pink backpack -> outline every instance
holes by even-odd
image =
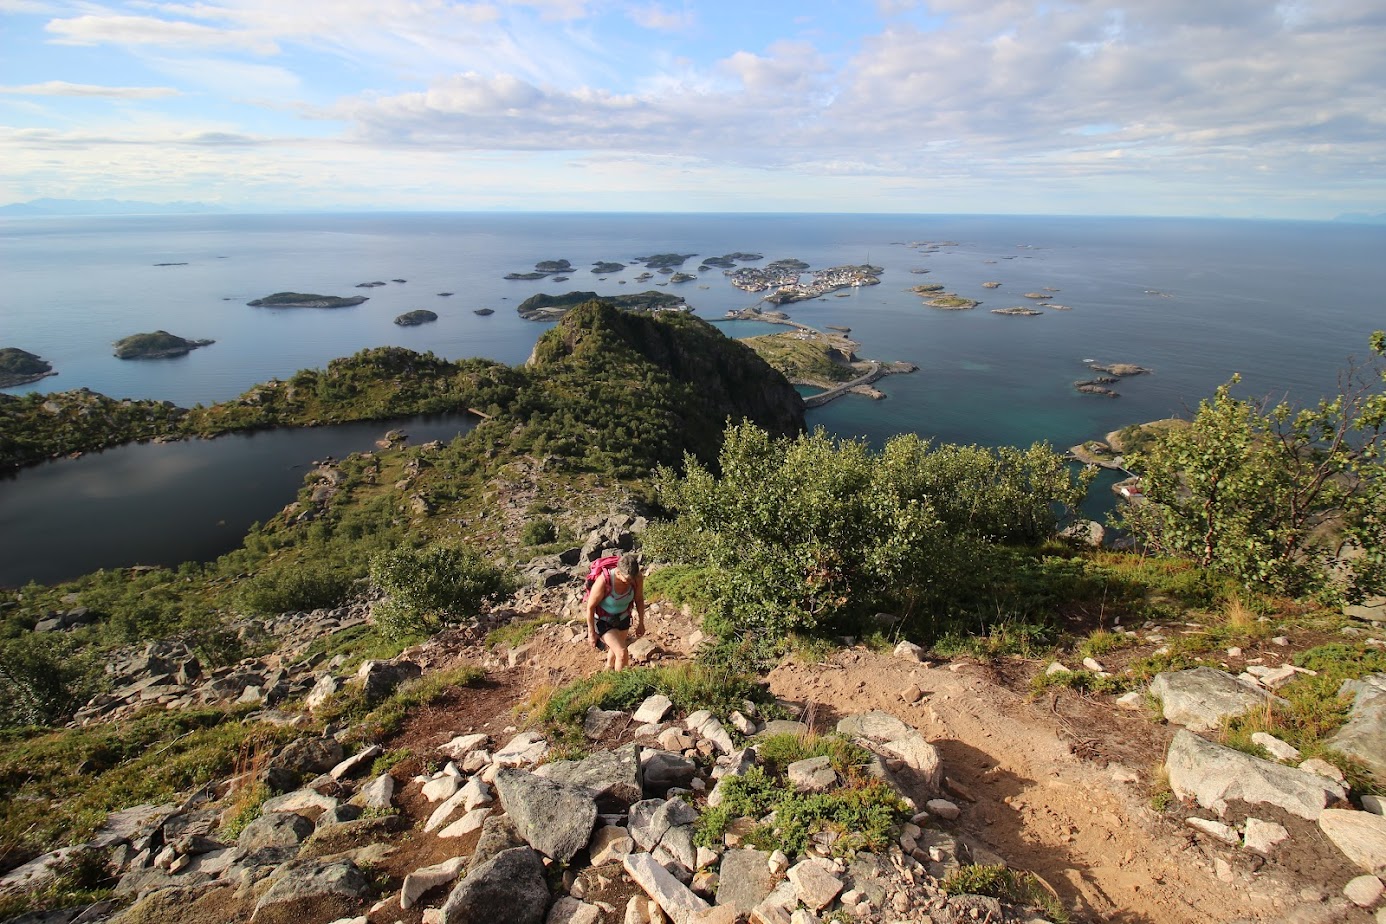
[[[584,598],[588,595],[598,578],[604,573],[608,574],[608,593],[613,585],[609,574],[620,561],[620,556],[603,556],[594,561],[585,579],[584,588]]]

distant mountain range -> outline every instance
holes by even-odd
[[[228,211],[222,207],[198,202],[184,202],[160,203],[125,200],[106,199],[92,200],[41,198],[27,202],[0,206],[0,216],[13,217],[44,216],[134,215],[218,213]]]
[[[1386,213],[1378,213],[1374,214],[1364,213],[1345,213],[1335,217],[1334,221],[1341,222],[1367,224],[1386,224]]]

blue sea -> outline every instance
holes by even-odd
[[[733,214],[410,214],[58,218],[0,220],[0,345],[22,348],[48,359],[60,374],[8,392],[90,389],[118,397],[164,399],[185,406],[229,399],[255,384],[373,346],[397,345],[453,358],[480,356],[520,364],[548,325],[521,320],[514,309],[529,295],[584,290],[613,295],[654,287],[634,281],[637,257],[670,252],[693,255],[682,268],[693,273],[701,258],[739,251],[806,261],[814,269],[869,262],[885,268],[881,284],[786,307],[795,321],[850,327],[862,358],[916,362],[919,372],[882,379],[883,401],[850,395],[809,413],[810,424],[880,443],[894,433],[912,432],[950,442],[1026,445],[1042,439],[1062,448],[1133,422],[1184,414],[1236,372],[1244,395],[1311,401],[1332,392],[1348,356],[1366,356],[1369,332],[1386,327],[1386,227],[1334,223],[1020,216]],[[718,319],[759,299],[732,287],[719,269],[658,290],[682,295],[697,313],[734,337],[765,333],[769,325]],[[175,360],[123,361],[112,356],[113,340],[156,329],[217,342]],[[251,308],[246,302],[281,290],[370,298],[358,307],[332,310]],[[1119,382],[1117,399],[1078,394],[1072,382],[1091,377],[1088,361],[1137,363],[1154,371]],[[939,311],[908,290],[925,282],[983,303],[971,311]],[[568,259],[575,268],[568,282],[504,280],[550,259]],[[408,329],[392,323],[405,310],[436,311],[439,321]],[[0,518],[25,481],[23,473],[0,486]],[[988,309],[1039,304],[1038,317],[1006,317]],[[600,278],[589,270],[598,260],[626,263],[626,270]],[[1023,297],[1026,292],[1048,293],[1064,312]]]

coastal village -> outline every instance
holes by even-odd
[[[764,299],[779,304],[812,299],[848,287],[859,287],[879,284],[883,268],[869,264],[836,266],[811,273],[808,282],[801,282],[802,274],[808,265],[796,260],[775,261],[763,268],[742,267],[727,274],[732,286],[751,293],[774,290]]]

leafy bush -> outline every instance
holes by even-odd
[[[26,634],[0,641],[0,726],[51,725],[66,721],[98,688],[100,668],[93,653],[79,653],[72,637],[55,634]]]
[[[1272,406],[1232,396],[1237,376],[1202,403],[1189,427],[1170,429],[1132,459],[1150,503],[1125,509],[1123,523],[1149,548],[1161,553],[1180,555],[1236,578],[1246,586],[1292,595],[1341,593],[1353,600],[1386,590],[1386,386],[1386,333],[1377,330],[1370,339],[1375,361],[1367,366],[1350,366],[1340,378],[1340,393],[1310,408],[1296,409],[1284,402]]]
[[[1058,924],[1066,924],[1071,919],[1063,906],[1039,881],[1032,873],[1010,869],[1002,865],[991,866],[976,864],[963,867],[947,876],[939,887],[948,895],[968,894],[989,896],[1013,904],[1032,907],[1041,910],[1046,918]]]
[[[377,555],[370,563],[371,581],[389,597],[375,608],[376,620],[386,634],[401,635],[433,632],[447,624],[454,623],[476,615],[483,604],[509,593],[514,585],[510,575],[486,561],[474,550],[451,546],[433,545],[420,549],[399,549]]]
[[[556,526],[551,519],[542,517],[528,520],[522,528],[520,535],[521,542],[528,546],[538,546],[556,541],[558,534]]]
[[[350,595],[356,578],[361,576],[348,567],[316,561],[306,561],[266,568],[251,577],[241,590],[240,603],[249,613],[270,614],[338,607],[345,603]]]
[[[1036,542],[1053,533],[1059,505],[1076,506],[1085,486],[1047,446],[1021,450],[933,445],[910,434],[892,439],[878,455],[860,441],[833,439],[822,430],[794,439],[777,439],[750,424],[728,428],[719,460],[720,476],[689,456],[682,476],[661,468],[655,481],[661,502],[679,515],[674,522],[652,528],[644,537],[647,549],[672,561],[704,567],[708,585],[708,625],[717,635],[757,634],[780,637],[791,631],[856,625],[881,610],[932,620],[934,613],[973,589],[987,557],[1000,542]]]

